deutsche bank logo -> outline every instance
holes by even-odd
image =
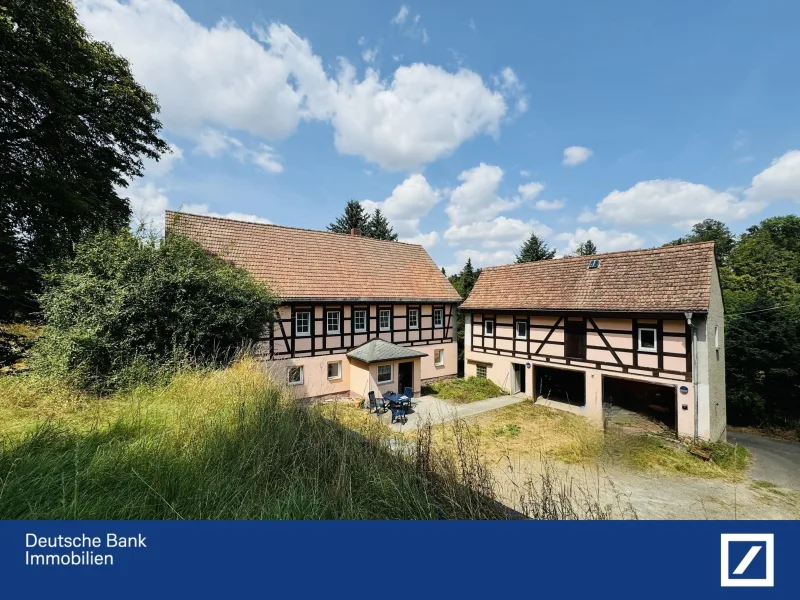
[[[774,534],[721,534],[721,587],[774,587]]]

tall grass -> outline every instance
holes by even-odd
[[[433,383],[423,386],[422,395],[431,395],[458,404],[473,402],[504,395],[508,393],[490,380],[473,376],[468,378],[454,378]]]
[[[183,372],[161,387],[141,387],[103,399],[76,393],[66,387],[23,376],[0,378],[0,412],[5,424],[0,436],[0,519],[506,519],[520,516],[498,502],[495,483],[470,430],[455,423],[455,444],[445,452],[435,446],[430,429],[424,430],[410,443],[380,425],[354,427],[336,411],[300,406],[286,389],[269,380],[260,364],[247,358],[224,370]],[[578,514],[605,519],[603,510],[549,510],[556,502],[538,489],[520,496],[520,506],[538,518],[566,518]],[[558,505],[583,504],[587,499],[561,494]]]

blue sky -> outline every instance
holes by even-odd
[[[800,195],[800,84],[793,58],[800,48],[800,2],[783,2],[440,2],[432,3],[179,0],[76,0],[79,15],[95,38],[108,41],[131,62],[136,77],[161,100],[165,137],[176,150],[127,189],[137,218],[153,219],[169,208],[318,229],[332,221],[350,198],[382,207],[403,239],[423,244],[438,263],[453,272],[469,255],[478,266],[512,262],[520,243],[534,230],[563,254],[590,237],[602,251],[654,246],[677,237],[702,218],[720,218],[738,232],[767,216],[797,212]]]

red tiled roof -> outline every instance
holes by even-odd
[[[207,250],[247,270],[257,279],[265,282],[285,300],[301,299],[384,300],[388,301],[421,300],[456,302],[462,299],[422,246],[325,232],[166,211],[166,230],[179,233],[196,241]]]
[[[493,267],[483,269],[469,297],[462,305],[462,309],[497,309],[638,312],[705,312],[709,310],[712,270],[716,268],[713,242],[698,243],[570,258],[555,259]],[[600,266],[589,270],[588,265],[591,259],[600,259]]]

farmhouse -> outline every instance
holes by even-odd
[[[726,423],[724,359],[724,311],[713,243],[698,243],[660,248],[532,262],[483,269],[470,295],[461,307],[465,314],[465,375],[489,378],[502,387],[602,422],[605,412],[615,405],[654,417],[681,435],[713,440],[725,439]]]
[[[196,240],[203,248],[249,271],[255,278],[268,284],[281,300],[276,321],[256,347],[256,352],[295,389],[298,398],[313,398],[335,395],[367,396],[368,392],[402,391],[409,387],[419,396],[423,381],[457,374],[458,353],[455,338],[455,308],[461,298],[424,249],[417,245],[364,238],[355,230],[347,235],[166,211],[166,233],[176,232]]]

